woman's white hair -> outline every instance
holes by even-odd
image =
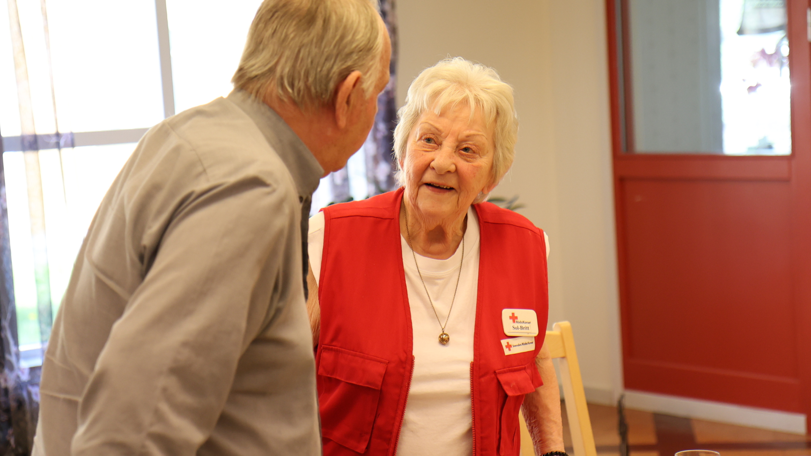
[[[474,63],[459,57],[443,59],[437,64],[422,71],[409,87],[404,106],[398,110],[398,122],[394,132],[394,152],[397,164],[397,179],[401,186],[405,184],[400,162],[404,159],[409,138],[418,119],[425,110],[431,109],[438,115],[446,108],[462,103],[470,107],[472,116],[474,107],[479,107],[487,124],[493,126],[493,142],[495,147],[491,183],[499,183],[513,163],[517,138],[518,121],[514,106],[513,88],[501,80],[496,71],[483,65]],[[479,202],[485,199],[487,195],[482,194],[473,202]]]
[[[232,79],[234,86],[262,100],[273,89],[282,100],[291,100],[301,108],[326,106],[334,100],[334,90],[351,72],[357,70],[362,73],[361,85],[366,95],[370,96],[379,77],[385,29],[379,18],[379,6],[376,0],[264,0],[259,8],[250,28],[239,66]]]

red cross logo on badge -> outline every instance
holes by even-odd
[[[513,347],[508,341],[505,345],[505,347],[509,350],[507,351],[511,351],[512,346]]]
[[[513,311],[510,317],[508,317],[514,324],[518,318],[515,314]]]

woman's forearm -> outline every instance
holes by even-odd
[[[320,305],[318,299],[318,287],[311,265],[308,265],[308,272],[307,283],[308,291],[307,310],[311,328],[313,339],[313,345],[314,347],[318,345],[320,330]]]
[[[540,455],[555,451],[564,452],[564,448],[559,388],[552,360],[547,348],[544,346],[536,359],[536,364],[544,384],[526,396],[522,408],[529,433],[532,438],[536,454]]]

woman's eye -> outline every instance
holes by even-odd
[[[470,147],[464,147],[460,150],[465,153],[470,154],[474,153],[474,150]]]
[[[435,142],[433,138],[424,138],[423,141],[428,144],[435,144]]]

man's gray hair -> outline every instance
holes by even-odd
[[[514,159],[517,137],[518,121],[514,106],[513,88],[501,80],[496,71],[491,68],[457,57],[445,59],[433,66],[422,71],[409,87],[404,106],[398,110],[398,122],[394,132],[394,151],[397,164],[397,179],[400,185],[405,185],[404,178],[400,163],[405,157],[409,137],[418,119],[425,110],[432,109],[438,116],[446,108],[459,104],[463,104],[470,107],[472,116],[476,106],[480,109],[487,125],[493,125],[493,143],[495,147],[492,171],[492,183],[498,183],[510,168]],[[485,199],[486,195],[480,195],[474,203]]]
[[[380,24],[377,0],[265,0],[259,8],[250,28],[245,48],[238,68],[232,79],[235,88],[244,90],[261,100],[273,90],[283,101],[291,100],[301,108],[326,106],[334,100],[335,88],[354,70],[362,72],[361,86],[369,97],[382,71],[380,64],[385,28]]]

